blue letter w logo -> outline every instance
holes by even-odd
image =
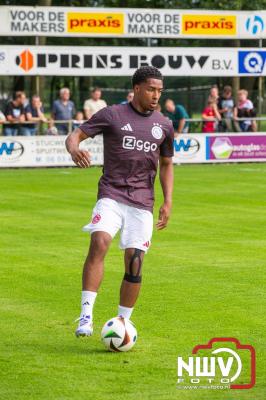
[[[5,152],[7,155],[11,155],[14,148],[14,144],[13,142],[9,143],[8,143],[3,142],[0,147],[0,156]]]
[[[189,138],[185,143],[184,139],[181,139],[178,143],[177,140],[174,140],[174,145],[175,151],[179,152],[179,151],[183,149],[184,151],[188,151],[190,148],[191,144],[191,140]]]

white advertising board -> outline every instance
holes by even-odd
[[[211,163],[238,162],[266,162],[266,133],[249,133],[245,134],[233,133],[226,134],[191,134],[179,135],[174,142],[174,155],[173,160],[174,164]],[[37,167],[48,167],[75,166],[65,147],[65,136],[37,136],[27,137],[23,136],[7,137],[0,137],[0,168]],[[92,165],[103,165],[103,143],[102,136],[100,135],[92,139],[88,139],[81,143],[81,147],[88,150],[91,154],[92,158]]]
[[[58,36],[64,37],[68,36],[77,37],[139,37],[168,38],[204,38],[227,39],[241,38],[251,39],[266,38],[266,11],[262,10],[250,11],[237,11],[201,10],[151,9],[104,8],[46,7],[14,6],[0,6],[0,36]]]
[[[206,159],[206,139],[205,135],[201,134],[182,134],[175,138],[174,143],[174,154],[173,161],[175,164],[194,163],[204,163]]]
[[[0,75],[22,75],[27,76],[31,75],[86,76],[131,76],[137,68],[147,65],[151,65],[157,68],[166,76],[255,76],[266,75],[266,48],[259,49],[253,48],[208,48],[156,47],[91,47],[31,46],[4,46],[0,47]]]
[[[33,136],[29,137],[25,136],[15,136],[11,137],[0,137],[0,168],[23,167],[41,167],[64,166],[75,166],[70,156],[65,147],[65,136]],[[90,151],[92,159],[92,165],[103,165],[103,145],[102,136],[100,135],[93,139],[88,139],[83,142],[81,147]]]

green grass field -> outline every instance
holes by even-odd
[[[86,170],[70,169],[0,170],[1,193],[0,198],[1,231],[0,330],[1,335],[0,350],[0,398],[12,400],[58,400],[71,399],[120,400],[143,399],[250,400],[262,400],[266,399],[265,370],[265,271],[266,247],[265,231],[266,223],[266,164],[239,164],[233,165],[175,166],[174,210],[167,230],[154,233],[152,247],[145,259],[143,288],[132,318],[138,329],[138,342],[131,353],[107,353],[100,342],[100,330],[106,320],[116,315],[120,282],[123,275],[122,255],[116,238],[106,259],[105,278],[95,306],[95,335],[87,340],[75,339],[74,332],[76,325],[73,321],[79,316],[81,269],[90,238],[80,230],[89,219],[96,195],[97,183],[101,170],[97,168]],[[217,336],[234,336],[244,343],[254,344],[257,356],[257,384],[251,390],[176,390],[177,355],[189,356],[194,346]],[[162,199],[158,183],[155,216]]]

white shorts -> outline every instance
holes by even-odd
[[[91,222],[82,228],[83,231],[93,233],[99,231],[103,231],[109,233],[113,239],[120,229],[120,249],[132,248],[136,248],[146,252],[150,246],[153,228],[153,216],[151,212],[121,203],[108,198],[104,198],[97,201],[96,205],[93,210]]]

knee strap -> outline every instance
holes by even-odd
[[[124,281],[125,280],[131,283],[140,283],[142,279],[142,276],[140,275],[142,262],[140,255],[141,255],[141,250],[137,249],[135,249],[134,253],[131,258],[129,266],[129,273],[125,273],[124,277]],[[139,264],[140,265],[138,265],[136,274],[133,273],[133,264],[137,259]]]
[[[142,276],[137,276],[131,275],[127,273],[125,273],[124,276],[124,280],[125,280],[131,283],[141,283],[142,279]]]

